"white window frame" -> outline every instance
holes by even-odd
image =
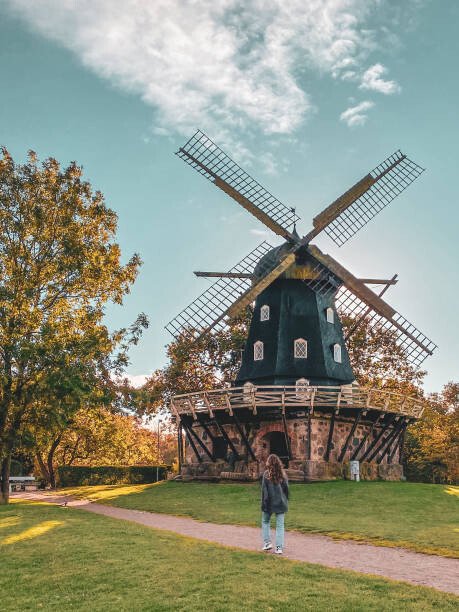
[[[260,321],[269,321],[270,317],[270,309],[269,305],[262,305],[260,309]]]
[[[308,341],[303,338],[299,338],[294,340],[294,358],[305,359],[307,359],[308,355]]]
[[[330,307],[329,306],[326,310],[326,319],[328,323],[334,324],[334,312],[332,308]]]
[[[333,357],[335,362],[338,363],[342,363],[342,348],[340,344],[336,343],[333,346]]]
[[[309,400],[311,398],[310,381],[305,378],[301,378],[296,381],[295,386],[296,390],[295,394],[297,399],[303,401]]]
[[[254,361],[260,361],[264,359],[264,345],[262,341],[256,341],[253,346],[253,357]]]

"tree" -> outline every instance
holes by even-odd
[[[236,376],[239,366],[239,358],[244,346],[251,315],[251,311],[248,309],[240,315],[232,319],[227,328],[203,336],[196,340],[192,330],[186,330],[174,341],[167,346],[168,365],[161,369],[156,370],[146,382],[140,392],[143,396],[139,401],[141,414],[149,414],[162,410],[166,410],[173,395],[195,391],[196,389],[207,390],[220,387],[233,381]]]
[[[347,346],[354,374],[359,385],[366,387],[370,386],[407,394],[422,396],[421,384],[426,374],[424,370],[417,370],[409,361],[408,357],[397,341],[397,336],[393,331],[386,329],[380,324],[372,325],[370,318],[357,319],[347,316],[341,317],[345,337],[350,330],[354,330],[347,342]]]
[[[410,479],[431,482],[438,482],[459,483],[459,383],[449,382],[443,389],[441,393],[432,393],[428,399],[428,405],[421,419],[410,428],[407,436],[405,452],[407,473]]]
[[[72,422],[60,431],[47,436],[45,431],[35,446],[35,456],[43,479],[54,487],[56,483],[55,473],[58,466],[82,465],[87,466],[118,466],[156,464],[172,460],[167,453],[169,448],[167,435],[163,437],[159,445],[156,430],[145,426],[141,419],[132,415],[114,412],[108,407],[82,407],[74,416]]]
[[[75,408],[80,397],[86,393],[83,372],[75,376],[79,363],[85,366],[81,369],[121,370],[127,361],[124,341],[126,329],[110,334],[102,322],[106,303],[120,304],[136,277],[141,262],[136,254],[123,266],[119,246],[114,240],[117,224],[116,214],[106,207],[102,194],[93,191],[89,183],[82,179],[82,169],[73,162],[63,170],[55,159],[50,158],[39,164],[35,153],[30,152],[27,163],[17,165],[4,147],[0,161],[0,427],[1,500],[8,502],[8,484],[12,452],[20,443],[29,423],[54,415],[58,418],[65,405]],[[111,358],[117,347],[122,347],[117,357]],[[143,317],[141,326],[147,323]]]

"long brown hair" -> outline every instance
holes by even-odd
[[[282,462],[276,454],[270,454],[267,459],[266,466],[267,476],[269,480],[275,484],[278,484],[284,480],[286,476],[283,467]]]

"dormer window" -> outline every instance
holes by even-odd
[[[263,342],[259,341],[258,341],[253,344],[254,355],[254,361],[263,360],[264,354],[264,346]]]
[[[326,310],[326,319],[328,323],[334,324],[334,312],[332,308],[330,307],[329,306]]]
[[[308,355],[307,342],[305,339],[299,338],[294,341],[294,357],[297,358],[306,359]]]
[[[270,309],[269,305],[262,305],[260,309],[260,321],[268,321],[270,318]]]
[[[334,344],[333,347],[333,355],[334,361],[338,363],[342,363],[342,352],[341,345],[337,344]]]

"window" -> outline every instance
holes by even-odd
[[[301,378],[296,381],[295,387],[296,385],[296,399],[303,401],[309,400],[311,396],[310,391],[309,382],[310,381],[304,378]]]
[[[342,355],[341,346],[338,344],[334,344],[333,347],[333,353],[334,361],[338,363],[341,363],[342,361]]]
[[[334,312],[332,308],[330,307],[329,306],[326,310],[326,321],[332,324],[334,323]]]
[[[270,317],[270,309],[269,305],[262,305],[260,311],[260,321],[268,321]]]
[[[301,338],[294,340],[294,357],[297,358],[303,358],[303,359],[307,358],[308,354],[307,345],[307,341]]]
[[[258,341],[254,343],[254,348],[253,346],[254,352],[254,361],[261,360],[263,360],[264,354],[264,347],[263,342],[259,341]]]

